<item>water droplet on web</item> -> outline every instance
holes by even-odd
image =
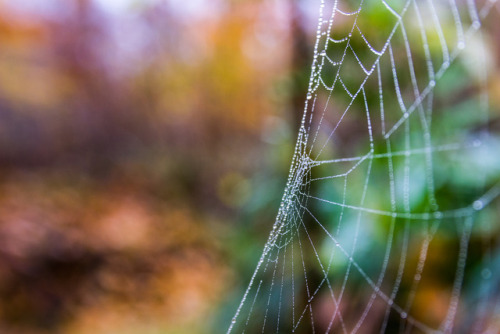
[[[477,200],[475,201],[474,201],[472,206],[474,210],[478,211],[482,209],[484,206],[483,202],[481,200]]]
[[[312,98],[312,94],[310,92],[308,93],[307,94],[307,98],[306,96],[307,100],[310,100]]]
[[[401,314],[401,318],[404,319],[408,318],[407,317],[407,313],[406,312],[402,312]]]
[[[457,48],[460,50],[465,48],[465,42],[463,41],[459,41],[457,45]]]
[[[324,57],[325,55],[326,57],[326,52],[327,51],[323,50],[320,52],[320,56]]]
[[[436,83],[435,80],[430,80],[429,85],[431,87],[435,87]]]
[[[407,112],[406,111],[403,115],[403,116],[405,119],[409,117],[409,113]]]

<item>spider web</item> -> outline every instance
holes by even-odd
[[[498,197],[500,193],[500,137],[494,125],[498,117],[490,107],[490,72],[494,70],[489,37],[498,8],[496,1],[370,0],[323,0],[320,5],[316,39],[308,91],[289,176],[277,216],[257,266],[227,332],[250,333],[294,333],[477,332],[498,330],[499,300],[500,257],[496,247],[498,231]]]

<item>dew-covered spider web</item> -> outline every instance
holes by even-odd
[[[228,329],[228,333],[413,333],[444,332],[469,333],[500,332],[500,126],[500,83],[497,57],[500,53],[499,4],[492,0],[323,0],[319,7],[319,16],[310,78],[303,116],[287,183],[278,213],[259,261]]]

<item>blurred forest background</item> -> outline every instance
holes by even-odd
[[[278,208],[292,156],[310,74],[318,1],[256,0],[41,0],[19,1],[2,0],[0,4],[0,333],[210,333],[225,331],[258,260]],[[491,88],[498,92],[499,80]]]
[[[305,33],[308,12],[286,1],[258,1],[46,0],[0,1],[0,333],[210,333],[226,327],[234,309],[231,303],[227,316],[219,317],[228,300],[241,298],[241,290],[253,268],[279,204],[291,157],[300,110],[309,71],[301,62],[310,55]]]

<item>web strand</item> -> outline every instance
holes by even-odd
[[[462,293],[468,282],[478,278],[469,278],[468,256],[472,240],[483,229],[495,230],[486,213],[500,196],[500,171],[494,166],[474,157],[484,156],[500,147],[500,134],[485,129],[489,121],[487,56],[485,47],[478,51],[483,61],[467,79],[461,59],[473,51],[470,46],[484,43],[488,18],[500,9],[495,0],[391,1],[377,0],[331,1],[321,0],[311,72],[303,113],[287,182],[277,216],[254,272],[226,333],[255,333],[331,333],[398,332],[452,333],[458,320],[466,326],[482,329],[491,310],[481,304],[468,318],[460,319],[459,314],[469,307]],[[447,306],[443,315],[427,314],[419,308],[423,294],[429,289],[436,270],[437,251],[448,238],[451,245],[445,267],[453,274],[441,298]],[[478,93],[450,102],[443,90],[454,84],[460,89]],[[492,250],[484,253],[484,267],[493,261]],[[466,174],[467,185],[457,176],[458,172]],[[477,175],[467,174],[474,167]],[[492,271],[482,271],[484,278]]]

